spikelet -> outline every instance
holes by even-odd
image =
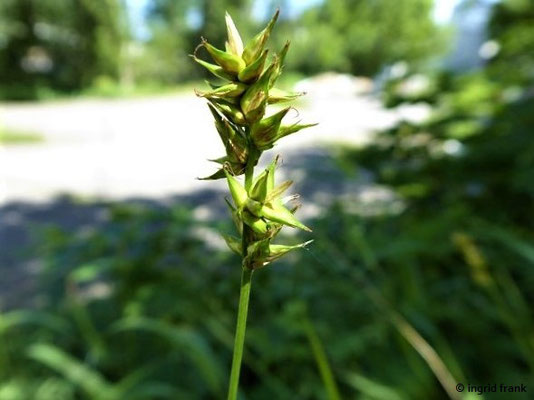
[[[269,93],[269,84],[270,78],[275,69],[275,64],[273,63],[262,75],[259,79],[246,90],[241,98],[241,103],[240,101],[241,108],[247,120],[251,125],[261,119],[264,115]]]
[[[215,62],[227,71],[236,75],[247,66],[244,61],[240,56],[224,51],[220,50],[213,46],[204,39],[203,38],[202,45],[204,46]]]
[[[279,16],[279,10],[276,10],[275,14],[269,22],[265,29],[260,32],[252,39],[248,42],[243,51],[242,56],[247,65],[250,65],[261,53]]]
[[[233,20],[228,12],[226,12],[225,17],[225,23],[226,21],[228,39],[227,42],[228,46],[228,50],[233,54],[241,58],[243,51],[243,43],[240,35],[237,29]]]
[[[268,50],[264,50],[260,57],[257,58],[254,62],[249,65],[238,74],[238,79],[242,82],[248,83],[254,81],[260,76],[263,71],[264,66],[267,59]]]
[[[254,143],[259,149],[264,150],[271,148],[277,139],[279,130],[282,120],[289,111],[291,107],[288,107],[268,117],[263,119],[252,126],[251,131],[251,137]]]

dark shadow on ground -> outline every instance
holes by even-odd
[[[109,208],[116,204],[138,205],[163,211],[177,205],[192,209],[194,217],[222,220],[229,217],[223,198],[229,194],[215,190],[207,189],[186,194],[182,194],[159,199],[131,198],[119,201],[111,201],[102,199],[92,200],[80,200],[66,194],[62,195],[43,203],[35,203],[23,201],[11,202],[0,207],[0,285],[0,309],[8,309],[31,304],[32,295],[36,289],[35,278],[43,266],[39,251],[44,231],[53,226],[74,235],[85,230],[96,230],[105,231],[109,226]],[[313,205],[316,210],[326,206],[332,198],[362,186],[368,179],[348,175],[336,164],[332,150],[324,148],[307,148],[287,154],[280,167],[285,179],[291,179],[296,182],[289,192],[301,194],[300,201],[307,206]],[[275,150],[264,155],[265,163],[274,156]],[[302,210],[306,218],[306,206]]]

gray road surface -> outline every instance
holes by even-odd
[[[120,199],[135,196],[154,198],[201,189],[214,184],[196,180],[197,176],[205,176],[214,171],[215,165],[205,160],[224,155],[204,100],[191,95],[183,94],[156,97],[116,100],[76,100],[42,104],[0,104],[0,124],[9,129],[41,133],[45,138],[45,142],[33,145],[4,146],[0,151],[0,205],[14,200],[43,201],[61,192],[92,198]],[[358,143],[368,138],[371,131],[389,126],[401,116],[403,112],[384,110],[379,101],[369,96],[348,94],[337,88],[328,85],[315,91],[311,90],[300,108],[300,114],[291,112],[296,120],[319,122],[320,125],[287,138],[274,150],[283,156],[287,151],[318,146],[326,142]]]

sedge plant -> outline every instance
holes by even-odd
[[[197,95],[206,99],[215,122],[215,126],[226,151],[224,156],[213,161],[221,166],[213,175],[202,179],[227,179],[232,201],[226,200],[236,226],[239,236],[223,235],[230,249],[242,257],[242,273],[234,348],[227,399],[234,400],[237,396],[251,286],[253,272],[268,265],[292,250],[304,247],[310,242],[293,245],[274,244],[273,240],[284,226],[312,231],[294,216],[297,207],[288,205],[288,198],[281,197],[293,182],[288,181],[275,185],[275,175],[279,157],[275,158],[263,172],[254,177],[254,169],[264,151],[272,148],[279,139],[314,125],[297,123],[285,124],[283,120],[292,107],[288,106],[269,114],[267,105],[287,103],[303,94],[287,92],[274,87],[282,72],[285,57],[289,47],[288,41],[278,53],[271,56],[265,46],[279,15],[278,9],[265,28],[244,45],[239,33],[230,15],[226,13],[227,38],[225,50],[217,49],[204,38],[191,57],[219,80],[218,84],[209,83],[210,89],[204,92],[196,91]],[[208,62],[199,58],[196,53],[203,47],[214,61]],[[244,174],[243,184],[238,179]]]

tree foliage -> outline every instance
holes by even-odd
[[[368,1],[364,0],[328,0],[321,5],[306,12],[302,18],[302,23],[296,25],[298,36],[295,45],[296,51],[301,50],[294,58],[294,67],[310,73],[329,69],[361,75],[373,76],[384,66],[401,60],[416,61],[435,53],[439,45],[439,36],[438,31],[431,18],[432,0],[398,0],[393,4],[387,0]]]
[[[0,20],[5,22],[0,32],[0,90],[5,98],[29,98],[38,96],[40,88],[52,88],[65,91],[78,90],[91,84],[98,76],[106,76],[116,80],[120,74],[122,45],[125,35],[124,9],[120,0],[65,0],[61,1],[45,0],[4,0],[0,6]]]
[[[534,82],[534,2],[526,0],[505,0],[494,6],[493,15],[490,25],[490,37],[499,43],[500,50],[496,57],[491,63],[491,69],[495,78],[513,83]],[[513,74],[508,72],[514,70]]]
[[[264,23],[252,18],[253,0],[193,1],[155,0],[149,3],[146,13],[149,37],[135,38],[135,27],[128,33],[125,4],[122,0],[3,0],[0,9],[0,96],[10,98],[33,98],[42,96],[43,90],[66,91],[77,91],[88,88],[105,78],[111,82],[123,81],[168,85],[206,76],[193,67],[188,55],[195,50],[197,36],[203,36],[221,48],[225,45],[216,41],[224,35],[224,27],[218,21],[227,9],[234,16],[246,39]],[[279,31],[294,38],[292,47],[294,51],[288,61],[288,69],[308,74],[329,70],[372,76],[386,65],[399,60],[418,61],[432,55],[439,46],[439,34],[430,17],[432,0],[398,0],[393,8],[388,0],[369,1],[359,0],[327,0],[295,18],[289,18],[283,8]]]

